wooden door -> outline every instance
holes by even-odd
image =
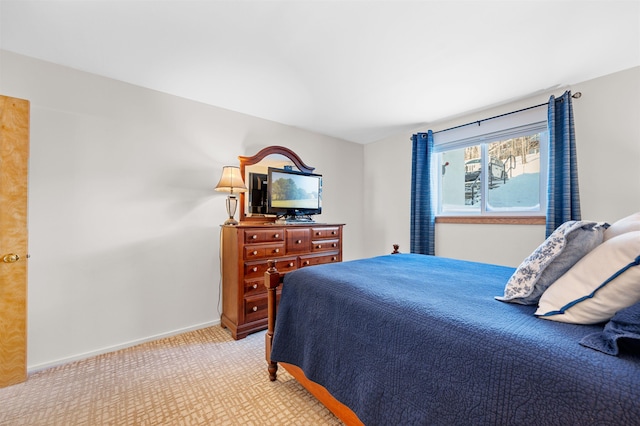
[[[7,97],[0,95],[0,388],[25,381],[27,377],[26,360],[27,284],[27,180],[29,149],[29,101]]]

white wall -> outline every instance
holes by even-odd
[[[573,100],[582,213],[584,219],[613,222],[640,209],[640,66],[628,70],[570,86],[571,93],[582,92],[582,98]],[[396,135],[365,147],[365,239],[366,255],[372,255],[388,249],[392,243],[399,243],[402,251],[409,252],[410,189],[411,175],[411,145],[410,132]],[[507,265],[516,266],[544,240],[544,226],[526,225],[495,225],[436,224],[436,255]],[[516,102],[429,125],[415,131],[440,130],[548,101],[550,94],[561,95],[565,89],[560,89]]]
[[[213,191],[224,165],[238,165],[238,155],[252,155],[268,145],[283,145],[293,150],[308,164],[324,175],[323,221],[345,223],[344,259],[362,257],[363,146],[308,132],[10,53],[0,50],[0,94],[31,100],[31,144],[29,206],[30,248],[28,310],[28,369],[33,370],[184,330],[219,323],[219,225],[226,219],[225,194]],[[347,192],[340,182],[350,182]]]

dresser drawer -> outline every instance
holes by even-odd
[[[268,314],[268,301],[266,293],[262,296],[248,297],[244,300],[244,307],[245,321],[249,322],[266,318]],[[277,291],[276,299],[279,303],[281,291]]]
[[[340,239],[334,239],[330,240],[312,240],[312,252],[328,251],[332,251],[338,250],[340,243]]]
[[[244,275],[245,279],[251,279],[256,278],[264,280],[264,274],[268,268],[267,260],[261,260],[263,261],[246,262],[244,266]],[[284,258],[276,259],[276,266],[279,271],[286,272],[297,269],[297,259],[293,257]]]
[[[304,256],[300,256],[300,267],[303,267],[316,265],[329,263],[340,262],[341,260],[341,256],[339,252],[335,252],[335,253],[323,255]]]
[[[253,279],[249,279],[244,281],[244,295],[249,296],[262,293],[266,293],[266,290],[264,278],[260,279],[261,278],[255,278]]]
[[[284,242],[279,244],[259,245],[248,245],[244,247],[244,259],[246,260],[266,258],[281,256],[285,253],[285,246]]]
[[[261,278],[264,274],[268,267],[267,262],[265,261],[261,261],[257,262],[249,262],[245,263],[244,268],[244,277],[248,279],[249,278]]]
[[[294,270],[297,269],[297,259],[294,257],[286,257],[288,258],[276,259],[272,259],[276,261],[275,262],[276,267],[278,270],[286,273]]]
[[[310,234],[310,228],[304,228],[302,229],[286,229],[286,248],[287,254],[298,253],[305,253],[310,251],[310,241],[311,243]]]
[[[258,320],[267,317],[267,297],[266,297],[245,299],[244,304],[245,321],[249,321]]]
[[[281,228],[269,228],[267,229],[256,229],[246,230],[244,236],[244,240],[245,244],[284,241],[284,230]]]
[[[315,227],[311,229],[312,239],[329,238],[335,238],[339,237],[340,233],[340,227]]]

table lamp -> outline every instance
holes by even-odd
[[[229,218],[224,223],[224,225],[237,225],[238,223],[234,218],[237,207],[238,201],[235,193],[246,192],[247,188],[244,183],[239,167],[235,166],[224,166],[220,180],[215,188],[216,191],[229,192],[226,202],[227,211]]]

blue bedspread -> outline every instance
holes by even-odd
[[[622,354],[616,358],[579,345],[584,336],[602,329],[603,325],[585,326],[560,323],[533,317],[535,307],[503,303],[493,299],[501,294],[513,268],[422,255],[400,254],[312,267],[294,271],[286,276],[279,306],[271,359],[300,366],[308,378],[324,386],[339,400],[351,408],[366,425],[407,425],[418,424],[441,425],[543,425],[640,424],[640,355]]]

